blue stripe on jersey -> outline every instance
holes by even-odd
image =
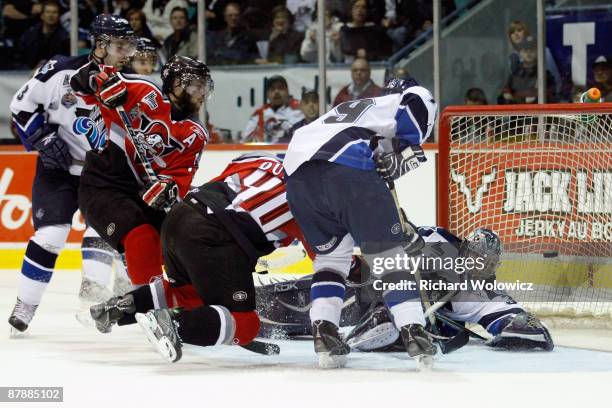
[[[32,150],[32,147],[30,138],[40,129],[44,126],[45,122],[44,116],[38,112],[34,112],[26,118],[28,122],[22,123],[13,115],[13,120],[16,125],[17,132],[24,146],[28,151]],[[26,119],[25,117],[22,119]]]
[[[311,299],[314,300],[318,298],[322,298],[339,297],[340,299],[344,299],[345,292],[344,288],[336,284],[323,284],[325,283],[314,286],[311,287]]]
[[[335,135],[322,146],[319,149],[310,160],[321,160],[330,161],[332,157],[342,150],[349,144],[361,140],[368,140],[376,134],[371,130],[366,128],[353,126],[345,129]],[[372,151],[364,142],[350,146],[337,158],[333,161],[339,164],[363,170],[373,170],[375,165],[372,156]]]
[[[337,157],[333,161],[334,163],[365,170],[375,170],[375,165],[372,159],[373,153],[368,144],[362,141],[362,142],[357,143],[350,146]]]
[[[402,150],[410,145],[421,145],[421,133],[417,123],[414,122],[406,110],[408,108],[399,108],[395,117],[397,123],[396,136],[399,140],[400,146],[400,150]]]

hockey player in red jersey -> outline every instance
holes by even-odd
[[[173,207],[164,221],[161,234],[168,281],[160,278],[149,285],[90,308],[98,330],[108,333],[114,323],[129,324],[137,320],[162,356],[173,363],[181,358],[181,343],[208,346],[223,344],[235,344],[244,345],[250,343],[258,333],[260,322],[255,310],[255,290],[251,274],[259,257],[271,253],[275,248],[288,245],[296,239],[303,241],[303,237],[290,211],[285,196],[284,172],[281,162],[273,156],[252,153],[239,156],[217,177],[209,182],[190,191],[183,201]]]
[[[186,194],[198,165],[200,153],[207,140],[207,134],[202,125],[192,118],[212,92],[213,85],[208,68],[204,63],[187,57],[174,56],[162,68],[163,93],[153,84],[140,78],[125,76],[110,69],[101,72],[87,71],[80,77],[95,80],[95,93],[83,97],[97,100],[109,136],[103,149],[88,151],[79,189],[79,207],[88,223],[114,248],[125,254],[129,277],[135,285],[148,284],[151,277],[162,274],[162,257],[159,230],[166,211],[178,198]],[[119,109],[124,109],[125,117],[119,115]],[[127,125],[133,132],[129,135]]]

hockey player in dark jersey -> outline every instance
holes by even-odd
[[[87,153],[79,190],[79,206],[87,222],[115,249],[125,254],[128,274],[134,285],[148,284],[151,277],[162,274],[162,256],[159,229],[165,215],[165,210],[186,194],[199,163],[200,154],[208,138],[205,129],[194,117],[202,104],[213,92],[213,84],[207,65],[189,57],[174,56],[162,68],[163,89],[139,77],[130,78],[108,69],[96,73],[87,67],[73,77],[73,87],[81,92],[86,100],[97,101],[108,133],[107,144]],[[95,80],[95,91],[92,95],[88,87]],[[120,115],[122,109],[125,116]]]
[[[446,295],[448,299],[437,312],[461,325],[465,323],[480,324],[492,337],[484,343],[492,347],[506,349],[531,349],[540,348],[549,352],[554,346],[550,333],[538,318],[528,312],[506,292],[472,289],[451,294],[437,291],[428,293],[431,299],[438,300]],[[378,291],[370,284],[347,288],[347,300],[342,311],[341,326],[356,326],[343,338],[353,350],[368,351],[383,351],[400,350],[403,346],[400,335]],[[263,322],[259,335],[263,337],[311,334],[307,310],[310,301],[309,286],[312,274],[295,281],[286,281],[257,287],[257,310]],[[428,250],[437,251],[448,243],[449,252],[458,249],[457,256],[481,257],[487,260],[485,269],[464,279],[494,281],[501,253],[501,242],[494,232],[485,228],[478,228],[463,241],[441,227],[419,227],[417,231],[427,244],[424,248],[424,256]],[[456,334],[456,328],[448,326],[438,318],[441,333]],[[448,274],[442,271],[430,271],[439,279],[448,280]],[[369,280],[363,276],[349,276],[349,280],[358,283]],[[368,267],[364,263],[358,271],[362,274],[368,274]],[[443,243],[442,247],[432,243]]]
[[[317,253],[314,265],[315,273],[312,279],[310,318],[313,326],[314,345],[321,367],[342,367],[350,350],[337,333],[345,291],[345,281],[350,269],[353,246],[360,246],[365,253],[389,256],[408,254],[418,247],[418,237],[415,232],[404,231],[395,202],[385,180],[397,179],[412,168],[415,157],[403,157],[403,152],[415,149],[425,158],[420,146],[431,134],[437,113],[437,106],[429,91],[412,80],[393,79],[387,82],[381,97],[344,102],[308,125],[297,130],[290,143],[283,163],[287,173],[287,198],[292,211],[308,242]],[[436,350],[423,328],[425,322],[418,290],[387,290],[384,300],[404,340],[408,354],[416,360],[418,366],[429,367]],[[414,276],[403,270],[393,270],[381,277],[387,284],[407,280],[414,280]]]
[[[43,293],[52,276],[56,260],[67,239],[74,214],[77,210],[77,192],[86,152],[99,146],[105,142],[106,132],[94,125],[99,112],[95,105],[76,96],[70,86],[70,77],[82,67],[91,64],[106,64],[121,70],[135,48],[135,36],[127,20],[108,15],[99,15],[93,23],[90,31],[95,44],[90,55],[71,57],[57,55],[48,60],[36,73],[15,95],[10,106],[15,126],[25,147],[38,152],[36,173],[32,191],[32,210],[35,232],[28,244],[23,262],[16,306],[8,320],[14,330],[21,332],[26,330],[42,298]],[[112,272],[112,263],[115,256],[111,248],[102,241],[92,228],[88,228],[82,241],[83,277],[79,297],[85,301],[99,301],[111,295],[107,288]],[[124,287],[129,280],[125,276],[115,280],[115,288]]]
[[[272,252],[275,248],[290,245],[295,239],[303,240],[302,235],[289,209],[285,196],[284,172],[281,162],[273,156],[251,152],[234,159],[222,173],[209,182],[191,190],[183,201],[172,208],[163,224],[161,235],[168,281],[161,278],[122,297],[117,297],[90,309],[99,331],[109,332],[113,323],[128,324],[138,320],[150,340],[166,360],[174,362],[181,358],[181,343],[208,346],[223,344],[248,344],[257,335],[260,323],[255,310],[255,292],[252,275],[258,258]]]

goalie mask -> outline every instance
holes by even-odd
[[[209,99],[213,92],[214,88],[214,83],[210,75],[210,72],[206,64],[198,60],[183,56],[174,56],[163,66],[161,75],[163,84],[162,87],[163,92],[168,95],[174,95],[175,99],[173,102],[173,120],[180,120],[189,117],[197,112],[201,103]],[[183,91],[179,96],[175,92],[176,87],[182,87]],[[201,102],[198,104],[193,100]]]
[[[484,259],[484,267],[480,270],[476,268],[470,271],[472,279],[488,279],[495,276],[496,269],[499,264],[502,251],[502,243],[497,234],[491,230],[486,228],[476,228],[465,240],[465,251],[464,256],[479,257]]]

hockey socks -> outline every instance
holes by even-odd
[[[82,263],[83,279],[95,282],[104,288],[109,285],[112,273],[112,267],[114,256],[112,248],[101,238],[97,236],[87,236],[87,231],[81,243]]]
[[[384,302],[391,314],[396,327],[400,328],[409,324],[416,323],[425,326],[425,320],[420,300],[420,296],[418,290],[411,290],[403,287],[399,284],[414,279],[412,275],[404,271],[397,271],[385,274],[382,278],[382,282],[388,284],[394,284],[402,289],[391,289],[383,291],[383,298]]]
[[[128,274],[131,280],[134,285],[147,285],[152,277],[162,275],[162,264],[163,264],[161,243],[159,234],[153,226],[148,224],[143,224],[133,229],[125,235],[121,242],[125,250],[125,254]]]
[[[65,244],[70,229],[70,225],[53,225],[39,228],[29,242],[26,251],[22,265],[20,282],[18,292],[18,296],[21,301],[30,305],[38,305],[47,286],[51,279],[57,258],[59,253]]]
[[[339,325],[345,292],[345,278],[335,271],[325,269],[315,273],[312,278],[311,293],[312,305],[310,311],[310,316],[311,322],[322,320],[330,322],[339,327]]]

